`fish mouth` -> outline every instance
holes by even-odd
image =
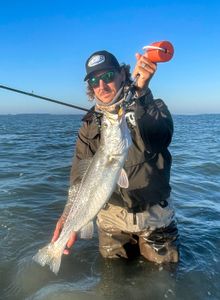
[[[113,112],[105,111],[104,114],[106,118],[106,120],[110,122],[112,124],[116,124],[116,123],[120,124],[122,119],[124,115],[124,112],[122,108],[118,108],[120,109],[116,112]]]
[[[119,118],[119,117],[118,113],[115,113],[114,111],[114,113],[107,111],[104,113],[106,117],[109,121],[115,121],[116,122]]]

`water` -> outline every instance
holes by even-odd
[[[0,299],[9,300],[25,299],[29,300],[108,299],[114,300],[125,299],[220,299],[220,223],[219,219],[220,207],[220,115],[174,116],[175,132],[171,150],[173,157],[172,180],[173,194],[181,239],[181,260],[177,266],[161,266],[145,261],[141,257],[131,262],[120,260],[115,261],[102,259],[98,251],[98,242],[97,235],[90,241],[79,240],[75,245],[73,252],[69,257],[63,257],[60,273],[56,277],[47,267],[43,268],[31,260],[32,256],[51,239],[52,233],[66,201],[70,167],[81,116],[29,115],[17,115],[15,116],[0,116],[0,210]]]

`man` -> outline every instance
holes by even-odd
[[[156,70],[156,65],[147,58],[147,54],[142,55],[136,54],[137,62],[132,76],[137,79],[135,84],[136,90],[133,100],[127,108],[126,116],[131,133],[133,143],[130,148],[124,168],[127,173],[129,181],[129,187],[125,189],[117,187],[109,201],[98,214],[97,219],[99,238],[99,249],[103,257],[114,258],[119,257],[132,258],[140,254],[150,261],[159,263],[170,262],[177,262],[179,257],[178,252],[178,232],[174,218],[174,213],[170,198],[171,189],[169,184],[171,163],[171,156],[167,148],[171,142],[173,131],[173,124],[171,116],[164,102],[160,99],[154,100],[151,92],[148,87],[150,81]],[[115,56],[106,51],[99,51],[92,54],[86,62],[86,71],[87,93],[90,98],[95,100],[95,106],[83,119],[83,125],[79,131],[75,154],[71,171],[71,185],[81,182],[78,167],[79,161],[93,157],[99,146],[100,140],[100,117],[96,117],[98,112],[106,110],[112,112],[117,111],[124,99],[131,82],[129,66],[119,64]],[[72,203],[67,202],[64,211],[57,224],[52,241],[57,240]],[[69,253],[69,249],[76,240],[76,233],[73,233],[64,251],[65,255]]]

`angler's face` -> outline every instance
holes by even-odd
[[[124,70],[120,71],[112,70],[103,70],[105,71],[100,71],[96,73],[95,73],[93,77],[89,79],[89,83],[91,87],[92,87],[96,97],[97,98],[104,103],[108,103],[112,101],[116,95],[123,81],[125,81],[125,75]]]

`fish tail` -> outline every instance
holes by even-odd
[[[60,267],[62,254],[63,253],[62,249],[57,249],[57,247],[53,244],[55,243],[51,243],[49,244],[38,251],[36,255],[33,256],[33,260],[38,263],[42,266],[49,265],[50,268],[52,272],[54,272],[56,275],[58,272]]]

